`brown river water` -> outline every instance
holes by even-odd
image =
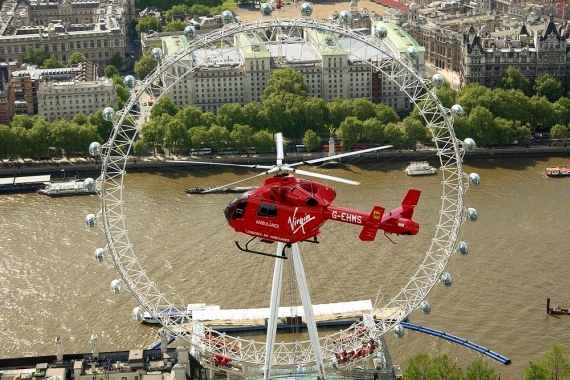
[[[546,166],[570,164],[569,158],[524,158],[520,159],[466,159],[465,172],[478,172],[483,184],[467,191],[466,205],[478,209],[479,221],[465,223],[459,237],[470,245],[468,256],[453,256],[446,268],[455,281],[451,287],[437,285],[427,297],[432,307],[432,314],[412,313],[409,321],[473,341],[513,360],[508,367],[483,356],[503,379],[521,379],[528,362],[537,360],[554,341],[570,347],[570,317],[548,316],[545,312],[546,297],[563,307],[570,307],[569,244],[566,233],[570,225],[570,178],[546,178],[542,172]],[[131,321],[131,311],[137,304],[127,291],[113,296],[108,286],[118,275],[109,259],[99,264],[93,258],[93,250],[106,244],[101,228],[85,229],[84,216],[100,209],[98,196],[50,198],[34,194],[0,195],[0,358],[55,354],[55,337],[61,336],[65,353],[89,352],[91,334],[98,334],[101,351],[146,348],[157,340],[156,328]],[[274,259],[240,252],[233,242],[248,240],[228,227],[221,211],[234,194],[186,195],[183,189],[195,186],[217,186],[256,174],[243,169],[235,171],[184,166],[147,173],[128,173],[125,178],[125,213],[131,241],[149,277],[174,304],[205,302],[232,308],[268,307]],[[361,181],[358,187],[330,183],[337,189],[336,205],[370,211],[376,203],[390,209],[397,206],[410,186],[423,191],[414,216],[422,225],[418,236],[395,237],[393,244],[380,233],[372,244],[358,242],[358,227],[328,221],[323,228],[319,244],[301,244],[301,251],[313,304],[368,299],[383,304],[405,284],[421,262],[433,234],[441,196],[440,176],[408,177],[403,172],[406,163],[384,159],[380,162],[352,164],[348,169],[329,169],[326,173]],[[408,330],[401,340],[390,333],[385,336],[392,360],[404,368],[411,357],[424,352],[432,356],[446,354],[464,368],[482,355],[456,344]],[[282,303],[300,304],[300,299],[287,275],[287,264]],[[259,185],[259,179],[240,185]],[[99,173],[79,173],[82,177]]]

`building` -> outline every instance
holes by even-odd
[[[10,81],[10,65],[1,61],[0,66],[0,124],[9,124],[10,121],[14,114],[14,94],[11,88]]]
[[[86,61],[70,68],[44,69],[40,69],[34,66],[25,65],[17,69],[17,62],[11,63],[12,69],[10,81],[13,98],[12,102],[15,115],[24,115],[33,116],[38,114],[38,92],[41,82],[64,82],[68,81],[85,82],[93,81],[97,78],[96,67],[90,62]]]
[[[40,82],[37,93],[38,103],[38,116],[42,117],[51,122],[60,119],[70,119],[78,113],[82,113],[88,115],[109,105],[117,105],[117,98],[114,83],[109,79],[105,78],[97,81],[75,81],[57,82],[46,81]]]
[[[375,49],[363,49],[365,56],[346,53],[358,50],[359,41],[352,38],[335,36],[312,29],[307,29],[300,35],[293,34],[278,36],[280,43],[269,42],[266,37],[254,32],[240,33],[233,36],[233,46],[220,46],[213,52],[209,49],[195,50],[191,56],[182,57],[179,65],[172,65],[170,75],[164,75],[162,79],[169,91],[169,96],[178,106],[191,105],[199,107],[204,111],[215,112],[222,104],[231,103],[243,104],[260,101],[271,74],[274,70],[285,67],[292,67],[303,75],[309,96],[319,97],[328,102],[338,97],[345,99],[365,98],[393,106],[401,113],[409,112],[412,106],[407,98],[386,78],[374,71],[370,62],[383,58],[384,54]],[[389,33],[387,38],[399,54],[407,54],[407,48],[413,46],[419,53],[412,65],[423,75],[425,71],[424,64],[425,50],[395,23],[386,22]],[[184,35],[178,34],[162,37],[162,48],[165,57],[173,55],[186,48],[188,41]],[[316,48],[307,48],[308,44]],[[173,83],[179,77],[178,84]]]
[[[84,0],[57,0],[53,1],[33,0],[29,2],[18,2],[11,0],[5,2],[0,13],[0,57],[5,60],[24,62],[24,58],[29,47],[42,48],[48,56],[54,56],[59,60],[66,63],[72,52],[78,51],[82,53],[102,71],[115,55],[119,55],[123,60],[125,68],[132,64],[128,40],[130,24],[135,14],[133,0],[120,0],[102,3],[98,1]]]
[[[496,86],[508,67],[516,67],[532,84],[537,77],[545,75],[553,76],[563,82],[570,73],[570,59],[568,55],[570,48],[568,41],[568,31],[558,27],[554,24],[552,16],[542,31],[535,30],[531,32],[524,24],[518,33],[504,35],[496,34],[492,36],[484,25],[478,33],[472,28],[466,33],[462,51],[464,58],[462,76],[464,84],[477,83],[489,87]]]
[[[433,66],[435,70],[449,70],[456,73],[461,86],[474,82],[493,88],[509,66],[517,67],[532,83],[536,77],[548,74],[563,80],[570,74],[570,57],[569,32],[567,24],[563,21],[556,22],[555,18],[544,14],[549,8],[543,5],[531,4],[511,4],[508,15],[492,9],[499,3],[495,0],[481,0],[475,8],[466,7],[463,11],[450,14],[430,6],[421,8],[415,3],[411,4],[407,19],[402,26],[419,44],[425,47],[427,64]]]

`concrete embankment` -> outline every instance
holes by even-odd
[[[0,165],[0,176],[4,177],[31,174],[51,174],[58,177],[78,175],[82,177],[87,173],[96,173],[101,171],[101,161],[91,158],[68,159],[41,161],[23,160],[13,161],[3,160]],[[271,165],[275,163],[275,154],[265,154],[263,155],[253,155],[249,157],[242,155],[219,156],[213,155],[211,158],[207,156],[177,158],[163,157],[131,157],[127,163],[127,170],[136,171],[155,171],[171,167],[179,166],[168,161],[172,159],[182,159],[190,161],[198,161],[216,163],[255,164]],[[570,157],[570,147],[556,146],[534,146],[529,148],[523,147],[494,148],[490,149],[482,148],[466,154],[463,161],[467,163],[471,160],[482,159],[500,159],[552,157]],[[429,160],[431,155],[435,156],[436,150],[419,150],[415,151],[408,150],[404,151],[381,151],[360,156],[355,156],[344,158],[344,162],[350,163],[357,162],[373,162],[389,160],[394,161],[400,161]],[[323,157],[325,153],[302,154],[298,153],[288,153],[285,159],[286,162],[291,163]]]

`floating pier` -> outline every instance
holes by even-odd
[[[503,364],[508,365],[512,363],[510,359],[488,349],[475,343],[469,341],[441,331],[425,327],[407,322],[402,322],[401,325],[405,328],[445,339],[476,351],[485,355]]]

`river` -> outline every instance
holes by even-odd
[[[416,310],[409,321],[471,340],[513,360],[508,367],[484,357],[504,379],[520,379],[529,361],[535,361],[556,341],[570,348],[570,331],[565,316],[556,317],[545,314],[546,297],[563,307],[570,306],[568,295],[570,258],[565,231],[570,221],[570,178],[548,179],[541,173],[546,166],[570,164],[568,158],[466,159],[464,171],[480,173],[482,186],[468,189],[466,205],[478,209],[479,221],[466,222],[459,237],[470,245],[468,256],[453,256],[446,269],[453,275],[453,286],[437,285],[428,296],[433,311],[427,316]],[[55,354],[55,337],[62,336],[64,353],[90,352],[90,334],[98,334],[100,351],[145,348],[157,340],[156,328],[133,322],[130,317],[135,301],[128,292],[112,295],[108,284],[118,276],[109,259],[99,264],[93,258],[94,249],[106,246],[102,230],[85,228],[84,215],[99,211],[98,196],[50,198],[34,194],[0,195],[0,262],[1,322],[0,358]],[[149,173],[126,174],[125,206],[129,235],[149,276],[173,303],[204,302],[218,304],[224,308],[267,307],[274,259],[238,252],[233,241],[247,239],[229,229],[221,211],[234,195],[185,195],[185,187],[222,185],[255,173],[242,169],[235,171],[180,167]],[[423,190],[415,216],[422,226],[418,236],[394,238],[396,245],[379,234],[375,242],[365,245],[357,241],[358,228],[332,222],[325,223],[319,244],[303,244],[301,250],[314,304],[365,299],[387,299],[399,289],[416,269],[433,234],[441,196],[440,176],[408,177],[402,173],[406,163],[384,160],[374,163],[360,163],[326,172],[360,181],[361,187],[333,183],[338,193],[335,205],[368,210],[377,203],[389,209],[397,206],[410,186]],[[464,368],[481,355],[444,340],[408,330],[402,340],[389,333],[386,339],[393,362],[405,367],[411,357],[424,352],[432,356],[446,354]],[[301,304],[292,284],[285,284],[284,295],[293,304]],[[255,185],[260,179],[242,184]]]

